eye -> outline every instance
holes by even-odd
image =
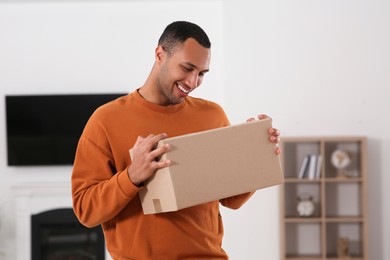
[[[191,72],[193,69],[194,68],[183,66],[182,65],[183,70],[187,72]]]

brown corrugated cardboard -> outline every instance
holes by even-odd
[[[237,125],[191,134],[169,138],[160,141],[159,146],[167,142],[172,148],[160,159],[172,161],[172,165],[166,168],[158,170],[154,176],[146,183],[144,188],[139,192],[144,214],[149,214],[173,211],[200,204],[252,191],[283,183],[283,178],[279,158],[275,152],[276,145],[269,141],[268,129],[272,126],[270,118]]]

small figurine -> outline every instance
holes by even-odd
[[[338,242],[338,258],[343,259],[350,259],[349,250],[349,239],[346,237],[339,237]]]

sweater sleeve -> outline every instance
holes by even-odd
[[[239,209],[252,195],[256,192],[248,192],[250,193],[246,193],[239,195],[238,195],[223,199],[220,200],[220,203],[224,206],[233,209]]]
[[[116,172],[112,158],[92,141],[83,135],[80,139],[77,150],[72,175],[72,195],[74,212],[82,224],[88,227],[93,227],[108,221],[115,217],[126,205],[131,200],[138,194],[139,188],[132,184],[125,169]]]

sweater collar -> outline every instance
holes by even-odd
[[[143,97],[139,94],[138,89],[131,93],[131,95],[135,101],[145,107],[151,110],[162,113],[174,113],[179,111],[184,108],[187,102],[187,98],[184,99],[181,103],[174,105],[164,106],[153,103],[143,98]]]

